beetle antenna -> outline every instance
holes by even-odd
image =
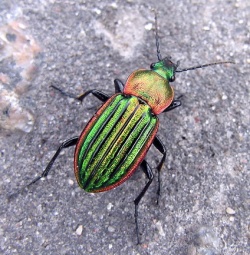
[[[182,72],[190,70],[192,70],[205,67],[209,66],[222,64],[231,63],[235,64],[235,62],[233,61],[223,61],[219,62],[216,62],[207,64],[201,65],[196,66],[182,69],[175,70],[175,72]]]
[[[158,60],[161,61],[162,59],[160,51],[159,39],[158,30],[158,26],[157,13],[155,9],[154,8],[155,20],[155,38],[156,42],[157,54]]]

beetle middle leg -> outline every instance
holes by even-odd
[[[140,166],[141,166],[148,179],[148,181],[141,192],[140,193],[134,201],[135,207],[135,218],[136,230],[137,240],[137,244],[140,244],[139,232],[138,221],[138,206],[140,201],[149,187],[152,182],[152,181],[154,177],[153,172],[151,168],[147,162],[145,161],[147,160],[143,160]]]
[[[47,176],[52,167],[52,166],[62,150],[69,147],[76,145],[77,142],[79,137],[76,136],[76,137],[71,138],[65,141],[61,144],[52,158],[48,164],[46,168],[42,173],[40,176],[39,176],[26,186],[27,187],[28,187],[35,183],[42,178]]]
[[[21,189],[17,192],[10,195],[8,198],[9,202],[11,200],[21,193],[23,193],[25,190],[38,181],[42,178],[47,176],[50,171],[52,167],[52,166],[62,150],[69,147],[74,146],[75,146],[77,142],[79,137],[74,137],[67,140],[62,143],[61,144],[52,158],[48,164],[46,168],[42,173],[42,174],[37,177],[27,185]]]

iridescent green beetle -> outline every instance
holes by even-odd
[[[140,243],[138,224],[138,204],[152,182],[154,175],[150,166],[144,159],[147,152],[152,144],[159,150],[162,155],[162,159],[157,167],[158,173],[158,189],[157,194],[160,195],[160,172],[166,157],[166,151],[165,147],[156,134],[159,126],[158,114],[169,111],[181,105],[180,99],[174,100],[174,91],[168,82],[173,82],[175,78],[175,73],[200,68],[207,66],[232,62],[220,62],[197,66],[184,69],[178,69],[179,63],[175,64],[168,58],[161,58],[158,39],[157,26],[157,17],[155,17],[156,27],[156,42],[158,62],[150,65],[150,70],[141,69],[134,71],[128,78],[125,85],[119,80],[114,80],[116,94],[110,97],[104,93],[94,89],[86,92],[80,96],[74,98],[81,101],[88,95],[92,94],[104,103],[91,119],[83,130],[79,137],[74,137],[63,142],[58,149],[42,174],[32,181],[28,186],[47,176],[54,162],[60,153],[62,149],[75,145],[74,166],[75,176],[80,187],[88,192],[103,192],[117,187],[129,178],[140,165],[148,180],[148,181],[138,196],[134,201],[135,205],[135,222],[136,226],[137,242]],[[68,96],[73,96],[62,91],[60,88],[53,87]]]

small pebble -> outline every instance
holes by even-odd
[[[83,225],[79,225],[76,230],[77,231],[75,231],[78,236],[82,235],[83,229]]]
[[[113,205],[112,203],[108,203],[107,208],[108,212],[109,211],[112,209]]]
[[[232,216],[230,216],[229,219],[231,222],[234,222],[235,218]]]
[[[223,95],[222,98],[222,100],[226,100],[228,98],[227,95]]]
[[[93,9],[93,10],[96,14],[100,15],[101,14],[101,10],[96,8]]]
[[[151,23],[149,23],[145,25],[144,28],[149,31],[152,30],[153,26],[153,24]]]
[[[208,31],[211,29],[207,26],[205,26],[204,25],[203,30]]]
[[[111,2],[111,6],[113,9],[117,9],[118,7],[117,3],[113,2],[112,4]]]
[[[235,210],[231,209],[233,208],[228,207],[226,210],[226,213],[232,215],[234,215],[236,213]]]
[[[109,232],[114,232],[115,230],[115,228],[111,226],[109,226],[108,229]]]
[[[165,237],[165,233],[163,229],[162,225],[160,221],[157,221],[156,224],[156,228],[158,229],[160,236],[161,236]]]
[[[68,181],[69,185],[71,185],[71,187],[74,183],[74,181],[70,179]]]

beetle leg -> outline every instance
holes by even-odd
[[[138,221],[138,206],[140,201],[149,187],[152,182],[152,181],[154,177],[153,172],[151,168],[148,163],[144,160],[143,160],[141,164],[141,166],[148,179],[148,181],[141,192],[140,193],[134,201],[135,207],[135,218],[136,230],[137,240],[137,244],[140,244],[139,232]]]
[[[172,110],[180,106],[181,106],[181,101],[177,99],[178,100],[173,100],[173,102],[162,112],[167,112]]]
[[[122,81],[118,79],[116,79],[114,80],[115,88],[115,93],[122,93],[124,88],[124,85]]]
[[[33,184],[40,180],[41,178],[46,177],[51,169],[52,166],[54,162],[59,155],[61,151],[65,148],[67,148],[76,145],[77,142],[79,137],[74,137],[65,141],[61,144],[52,158],[48,164],[46,168],[42,173],[41,175],[34,179],[34,180],[24,187],[17,192],[14,193],[9,196],[8,199],[9,201],[16,197],[18,195],[22,193]]]
[[[56,159],[59,155],[61,151],[65,148],[67,148],[76,145],[77,141],[78,141],[78,137],[74,137],[65,141],[61,144],[52,158],[48,164],[46,168],[42,173],[41,175],[36,178],[30,183],[25,187],[28,187],[35,183],[42,178],[47,176],[49,172],[50,171],[52,166]]]
[[[54,88],[54,89],[58,91],[63,95],[68,97],[73,98],[82,102],[84,98],[88,96],[90,94],[94,95],[97,98],[103,102],[107,101],[107,100],[111,97],[106,94],[100,91],[95,89],[91,90],[89,90],[79,96],[76,96],[73,94],[66,92],[59,88],[53,85],[50,86]]]
[[[84,98],[88,96],[90,94],[91,94],[100,100],[100,101],[105,102],[110,98],[110,96],[106,94],[105,93],[95,89],[91,90],[89,90],[79,96],[74,99],[76,99],[82,102]]]
[[[161,188],[161,174],[160,176],[161,169],[165,161],[166,157],[166,150],[165,146],[162,142],[158,136],[157,135],[154,139],[153,143],[156,148],[161,152],[162,156],[162,158],[160,162],[157,167],[158,173],[158,182],[157,199],[157,205],[159,200]]]

